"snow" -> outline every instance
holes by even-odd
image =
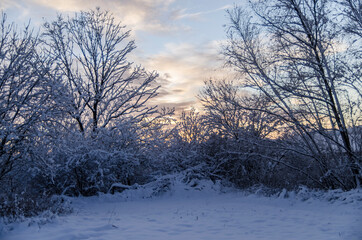
[[[13,240],[25,239],[30,240],[58,240],[79,239],[116,240],[149,239],[186,240],[199,239],[215,240],[226,239],[230,240],[237,239],[296,239],[339,239],[362,240],[362,191],[358,190],[346,193],[336,191],[329,194],[313,193],[303,190],[298,193],[292,193],[285,191],[268,197],[257,194],[250,194],[245,192],[227,189],[207,183],[195,188],[174,182],[169,191],[159,196],[152,196],[143,188],[126,190],[121,194],[110,195],[108,194],[95,197],[71,199],[74,210],[70,215],[60,216],[45,224],[35,221],[12,224],[10,231],[8,226],[4,226],[0,234],[0,239]]]

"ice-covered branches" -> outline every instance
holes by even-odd
[[[146,106],[147,101],[157,95],[158,86],[155,81],[158,73],[148,72],[140,66],[136,66],[128,59],[130,54],[135,48],[134,40],[130,40],[130,31],[116,21],[111,13],[97,9],[89,12],[81,12],[71,17],[58,16],[56,21],[45,23],[43,38],[47,53],[53,58],[55,74],[58,74],[59,84],[65,93],[60,96],[55,96],[57,103],[62,106],[67,106],[65,110],[77,125],[80,131],[91,131],[96,132],[98,128],[105,128],[115,126],[120,119],[129,118],[140,121],[151,114],[155,113],[155,107]]]

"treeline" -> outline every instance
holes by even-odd
[[[162,175],[183,172],[187,182],[197,177],[230,182],[243,189],[258,184],[273,188],[295,188],[301,185],[321,189],[340,188],[347,190],[360,187],[362,146],[361,107],[361,5],[354,1],[338,1],[282,0],[252,2],[248,10],[237,7],[229,11],[230,21],[227,31],[228,41],[222,49],[227,63],[240,74],[240,79],[207,81],[198,97],[204,109],[200,114],[194,109],[184,111],[178,119],[170,109],[160,109],[147,103],[156,96],[160,87],[157,83],[158,75],[130,62],[128,58],[135,46],[128,30],[114,19],[112,14],[98,9],[69,16],[58,16],[56,20],[44,23],[39,33],[34,33],[29,26],[19,30],[14,24],[6,22],[6,13],[1,16],[0,27],[0,216],[30,216],[49,208],[56,212],[62,209],[54,196],[91,196],[100,193],[111,193],[122,190],[122,186],[140,185],[153,181]]]

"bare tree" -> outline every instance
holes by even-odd
[[[362,2],[359,0],[337,0],[337,2],[342,8],[343,9],[342,16],[346,18],[347,20],[346,25],[345,23],[344,29],[346,32],[351,33],[357,35],[360,39],[362,36]]]
[[[123,118],[131,117],[138,122],[155,112],[155,107],[146,106],[147,101],[157,95],[158,87],[155,82],[157,76],[156,72],[148,72],[139,66],[133,67],[133,63],[128,61],[129,54],[136,48],[133,40],[127,40],[130,36],[130,31],[125,30],[125,27],[116,21],[113,15],[108,12],[97,9],[89,12],[81,12],[73,17],[65,18],[59,15],[56,21],[44,23],[45,30],[43,39],[48,53],[54,60],[54,75],[60,76],[61,96],[56,96],[59,106],[65,106],[69,117],[78,125],[78,129],[82,132],[90,131],[95,133],[97,129],[115,126],[116,122]]]
[[[266,97],[262,95],[250,94],[241,90],[239,86],[233,82],[221,81],[216,82],[211,80],[206,82],[205,81],[205,86],[199,94],[199,98],[206,112],[205,117],[211,128],[219,131],[222,135],[231,137],[237,140],[249,136],[260,138],[265,138],[277,133],[278,120],[275,116],[275,114],[269,114],[271,104]]]
[[[327,0],[279,0],[267,1],[262,0],[251,3],[252,13],[256,18],[251,18],[249,13],[238,7],[229,12],[231,23],[228,33],[229,44],[225,47],[225,54],[229,63],[245,76],[244,86],[251,87],[263,93],[272,103],[277,110],[275,114],[297,134],[304,141],[307,151],[319,164],[322,173],[344,188],[348,188],[349,183],[342,181],[330,166],[331,158],[335,160],[334,165],[341,161],[341,155],[348,159],[348,166],[352,174],[354,187],[360,186],[361,175],[360,156],[352,148],[350,135],[348,129],[352,120],[346,117],[344,94],[348,94],[352,87],[345,85],[346,80],[341,69],[345,69],[346,56],[337,46],[341,41],[341,32],[333,20],[332,7],[332,2]],[[332,154],[329,158],[325,157],[326,151]]]
[[[193,144],[198,144],[205,140],[206,132],[207,132],[206,127],[203,123],[202,117],[199,112],[197,112],[195,108],[192,108],[188,111],[182,111],[181,115],[180,120],[178,123],[178,131],[177,131],[182,140],[188,143]]]
[[[0,20],[0,180],[12,170],[18,159],[25,158],[27,145],[32,138],[37,125],[43,116],[43,106],[48,97],[43,87],[45,80],[46,70],[36,50],[39,42],[37,37],[34,35],[28,24],[23,31],[17,31],[15,24],[8,24],[6,20],[6,14],[2,13]]]

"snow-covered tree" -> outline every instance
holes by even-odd
[[[269,114],[267,110],[271,105],[267,98],[261,94],[260,95],[252,94],[241,90],[237,84],[233,82],[228,82],[224,80],[220,81],[213,81],[211,80],[206,82],[204,87],[199,94],[199,98],[206,112],[205,119],[212,129],[219,131],[221,135],[237,139],[240,139],[248,137],[258,137],[263,138],[270,137],[272,134],[277,135],[277,127],[279,122],[275,115]]]
[[[350,44],[348,32],[339,27],[336,16],[341,16],[341,12],[335,9],[334,1],[324,0],[275,0],[271,1],[261,0],[251,2],[251,13],[238,6],[229,12],[231,24],[228,30],[228,38],[229,42],[224,52],[229,64],[244,76],[243,86],[255,89],[265,95],[277,110],[269,113],[275,114],[293,131],[298,140],[303,143],[298,150],[291,148],[287,151],[297,151],[311,157],[318,163],[323,181],[330,187],[337,186],[347,188],[359,186],[361,179],[361,156],[352,148],[351,137],[348,130],[360,117],[361,112],[358,104],[348,104],[347,98],[356,103],[361,102],[361,96],[354,93],[360,91],[360,69],[359,50],[351,54],[341,46]],[[347,116],[347,109],[352,112],[356,111],[355,119],[350,119],[351,115]],[[350,175],[343,171],[339,173],[340,169],[349,169]],[[355,107],[351,110],[348,106]]]
[[[129,55],[135,48],[134,40],[129,40],[131,33],[108,12],[97,9],[91,11],[78,13],[71,17],[58,16],[56,21],[44,23],[43,39],[46,51],[54,60],[53,72],[54,78],[59,79],[58,93],[55,97],[55,101],[68,115],[78,127],[79,131],[96,134],[98,129],[115,127],[121,119],[131,118],[138,122],[155,113],[155,107],[146,106],[147,101],[157,95],[158,86],[155,81],[158,75],[154,72],[148,72],[140,66],[135,66],[129,59]]]
[[[22,31],[18,30],[14,24],[8,24],[6,20],[6,14],[3,13],[0,18],[0,179],[10,172],[20,159],[26,158],[27,152],[29,145],[36,135],[36,127],[40,122],[43,116],[44,111],[43,107],[47,100],[48,96],[44,87],[47,71],[42,61],[37,52],[37,48],[39,43],[37,36],[34,35],[28,24]]]

